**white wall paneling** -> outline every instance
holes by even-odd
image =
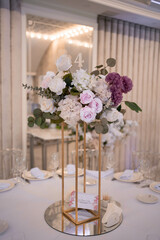
[[[160,63],[160,30],[120,20],[107,18],[103,16],[99,16],[98,21],[98,64],[104,63],[107,57],[111,57],[116,58],[117,62],[116,66],[110,70],[113,72],[115,71],[122,75],[126,75],[132,79],[134,87],[132,91],[124,96],[124,100],[133,101],[137,103],[142,109],[142,113],[135,113],[123,105],[127,110],[125,117],[126,119],[137,120],[139,124],[139,126],[136,137],[130,137],[124,145],[123,143],[116,147],[115,156],[119,164],[120,169],[122,170],[127,167],[131,166],[132,151],[136,150],[157,152],[160,151],[160,112],[159,108],[160,104]]]

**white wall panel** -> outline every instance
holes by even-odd
[[[120,170],[131,166],[132,151],[136,150],[143,151],[147,151],[160,152],[160,76],[160,30],[143,26],[136,24],[127,22],[120,20],[101,17],[98,18],[101,23],[101,29],[98,40],[98,64],[103,63],[107,58],[111,57],[116,58],[117,64],[115,68],[111,68],[111,72],[117,71],[121,75],[126,75],[132,79],[134,87],[130,93],[124,96],[124,100],[133,101],[137,103],[142,109],[142,113],[136,113],[125,107],[127,111],[124,118],[138,121],[139,125],[136,138],[134,137],[130,137],[125,144],[122,143],[116,146],[115,155],[116,160],[119,161]],[[101,54],[104,50],[103,60]],[[103,30],[105,34],[102,33],[102,26],[104,26]],[[103,42],[101,38],[104,38]]]

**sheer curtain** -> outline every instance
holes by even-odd
[[[0,149],[11,148],[11,147],[18,148],[22,148],[22,94],[21,71],[21,21],[20,4],[20,0],[0,0]]]
[[[132,151],[136,150],[141,151],[148,150],[154,152],[160,152],[160,29],[156,29],[120,20],[107,18],[108,17],[100,16],[98,18],[98,64],[105,63],[105,60],[110,57],[116,58],[117,62],[116,66],[110,70],[112,71],[116,71],[122,75],[128,75],[133,81],[134,88],[123,100],[134,101],[143,109],[142,113],[138,113],[132,112],[128,107],[125,116],[126,119],[137,120],[139,124],[136,137],[130,137],[125,144],[123,143],[116,147],[116,151],[115,155],[116,159],[119,164],[119,170],[122,170],[131,166]]]

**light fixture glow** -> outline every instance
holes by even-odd
[[[32,31],[30,34],[31,38],[34,38],[35,36],[35,35]]]
[[[48,40],[48,35],[44,35],[43,38],[46,40]]]
[[[151,0],[151,3],[154,3],[160,5],[160,1],[156,0]]]
[[[82,26],[81,27],[73,28],[71,28],[65,31],[61,31],[57,33],[54,35],[49,35],[40,33],[28,32],[27,30],[26,34],[28,38],[29,37],[34,38],[35,37],[39,39],[44,38],[42,39],[49,40],[54,41],[54,40],[65,37],[65,38],[69,38],[77,36],[81,34],[83,34],[88,33],[88,32],[93,30],[93,28],[92,27]]]

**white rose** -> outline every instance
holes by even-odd
[[[41,83],[42,88],[43,88],[47,89],[48,87],[49,82],[52,80],[55,75],[55,73],[50,71],[49,70],[43,78],[42,85]]]
[[[106,114],[106,117],[107,121],[111,122],[115,122],[116,120],[121,121],[123,118],[123,114],[118,111],[117,109],[113,108],[111,110],[107,110],[105,116]]]
[[[41,104],[41,110],[44,112],[48,112],[52,113],[55,112],[56,109],[54,105],[54,100],[52,99],[48,99],[44,97],[41,99],[40,106]]]
[[[48,85],[48,86],[50,90],[58,95],[61,95],[63,90],[66,86],[66,84],[63,80],[62,78],[57,75],[56,75],[53,80],[50,81]]]
[[[109,132],[115,135],[115,137],[119,138],[119,139],[123,138],[124,134],[120,131],[118,130],[114,124],[110,124],[109,127]]]
[[[112,133],[108,132],[106,134],[102,134],[102,140],[103,144],[105,142],[107,142],[107,146],[110,146],[114,144],[116,140],[116,138]]]
[[[61,57],[57,59],[56,64],[58,71],[67,71],[70,67],[71,69],[71,65],[72,66],[70,57],[66,55],[61,55],[63,56],[59,56]]]
[[[86,135],[86,140],[87,144],[88,142],[93,140],[92,134],[89,132],[87,132]]]

